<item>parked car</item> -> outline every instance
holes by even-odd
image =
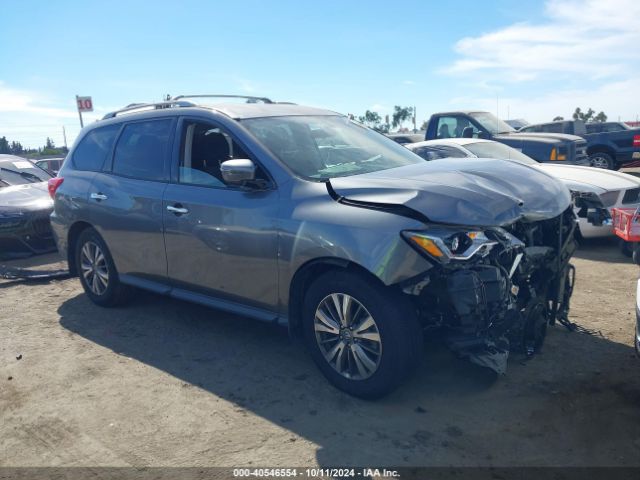
[[[611,208],[635,208],[640,206],[640,178],[619,172],[597,170],[590,167],[538,163],[520,151],[500,143],[481,139],[457,138],[455,139],[426,141],[405,146],[427,160],[461,157],[493,158],[511,160],[537,168],[564,182],[574,195],[574,200],[579,196],[581,201],[594,194],[600,201],[586,206],[579,200],[575,210],[578,217],[580,235],[586,238],[613,236],[612,226],[609,220]],[[607,209],[606,219],[597,214],[602,208]]]
[[[510,120],[505,120],[505,124],[506,123],[516,130],[517,130],[530,124],[526,120],[522,119],[508,119]]]
[[[43,169],[47,171],[51,174],[55,176],[60,169],[65,158],[51,158],[39,160],[34,162],[38,167]]]
[[[47,182],[52,176],[28,160],[17,156],[2,154],[0,158],[0,258],[4,259],[56,251],[50,225],[49,216],[53,209],[53,203],[48,193]]]
[[[423,140],[425,134],[419,133],[415,134],[399,133],[389,133],[385,135],[391,139],[400,144],[405,144],[418,142]]]
[[[599,168],[618,169],[632,162],[640,161],[640,128],[632,128],[620,122],[609,122],[601,124],[593,123],[586,124],[579,120],[565,120],[526,126],[519,131],[524,132],[565,133],[580,136],[587,140],[587,152],[591,165]]]
[[[551,134],[527,133],[518,132],[504,122],[488,112],[474,111],[456,111],[433,114],[429,120],[424,140],[429,140],[455,138],[476,138],[492,140],[508,145],[521,151],[538,162],[549,162],[579,165],[590,165],[586,152],[587,142],[582,138],[577,136],[558,133]]]
[[[283,325],[304,339],[315,363],[332,384],[351,394],[372,399],[391,391],[421,362],[423,329],[441,328],[450,348],[473,361],[503,374],[510,351],[531,354],[542,344],[547,323],[567,316],[571,292],[574,216],[569,192],[562,183],[529,166],[496,160],[459,159],[451,162],[428,162],[380,134],[334,112],[262,99],[262,103],[215,103],[214,96],[197,96],[120,110],[83,129],[57,177],[48,182],[56,204],[51,219],[59,248],[68,259],[70,270],[78,274],[87,297],[100,306],[111,306],[123,301],[132,286]]]

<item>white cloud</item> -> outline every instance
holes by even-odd
[[[73,98],[63,103],[59,102],[43,93],[11,87],[0,81],[0,136],[6,136],[9,141],[16,141],[27,147],[39,147],[44,145],[47,137],[53,139],[56,145],[64,145],[63,126],[65,130],[69,147],[80,130],[78,115]],[[104,109],[96,108],[94,112],[84,115],[85,125],[106,113]]]
[[[544,93],[534,94],[528,97],[506,96],[498,96],[498,115],[502,118],[524,118],[530,122],[539,122],[550,121],[558,115],[569,119],[577,106],[585,109],[592,108],[598,112],[602,110],[608,115],[611,120],[635,120],[640,113],[640,104],[628,101],[640,92],[640,78],[635,78],[607,83],[595,89],[586,88],[576,89],[560,89]],[[496,96],[481,95],[476,97],[468,96],[453,98],[450,102],[452,108],[475,108],[490,111],[496,113]]]
[[[640,15],[640,3],[636,0],[589,0],[585,1],[565,0],[550,0],[545,5],[546,21],[537,24],[519,23],[475,37],[467,37],[460,40],[454,46],[455,52],[461,57],[441,71],[456,75],[467,75],[481,72],[499,78],[517,82],[534,80],[546,74],[553,73],[579,74],[595,79],[628,74],[630,70],[637,70],[636,64],[640,58],[640,29],[637,22]]]
[[[545,5],[544,20],[536,23],[526,22],[517,23],[474,37],[461,38],[453,47],[459,58],[439,71],[457,80],[459,89],[465,96],[452,99],[451,103],[462,108],[482,108],[494,112],[496,108],[496,95],[499,95],[500,117],[507,118],[507,105],[511,118],[522,117],[532,121],[548,121],[558,114],[569,118],[576,107],[604,110],[611,118],[634,119],[640,112],[640,103],[635,100],[640,87],[640,29],[637,22],[640,17],[640,0],[549,0]]]

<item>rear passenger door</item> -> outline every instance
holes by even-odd
[[[168,268],[168,275],[172,285],[191,295],[199,293],[220,299],[272,311],[277,309],[277,244],[276,215],[278,207],[278,193],[274,184],[252,155],[223,127],[209,120],[185,117],[180,122],[177,133],[171,184],[167,188],[163,207]],[[264,183],[264,187],[244,188],[224,184],[220,170],[220,163],[233,158],[250,158],[258,167],[257,177]]]
[[[167,266],[164,246],[162,201],[169,175],[169,165],[175,122],[175,118],[162,118],[124,123],[115,146],[112,159],[107,168],[95,176],[89,194],[92,216],[91,221],[105,240],[121,276],[132,276],[142,279],[166,282]]]

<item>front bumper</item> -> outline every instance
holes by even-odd
[[[56,251],[56,247],[52,232],[49,217],[52,209],[22,212],[22,215],[0,216],[0,258],[6,259],[13,258],[17,258]]]

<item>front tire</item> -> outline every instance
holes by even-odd
[[[303,310],[303,328],[306,343],[314,361],[328,380],[339,389],[358,397],[370,399],[379,398],[393,391],[417,366],[422,358],[423,338],[415,310],[407,298],[362,275],[349,272],[336,271],[324,274],[314,281],[305,295]]]
[[[106,244],[96,230],[92,228],[88,228],[81,232],[76,245],[75,259],[81,284],[86,294],[95,304],[105,307],[120,305],[126,301],[131,289],[121,283],[114,263]]]
[[[592,167],[613,170],[615,170],[616,165],[613,159],[609,154],[602,152],[597,152],[590,155],[589,158],[590,164]]]

